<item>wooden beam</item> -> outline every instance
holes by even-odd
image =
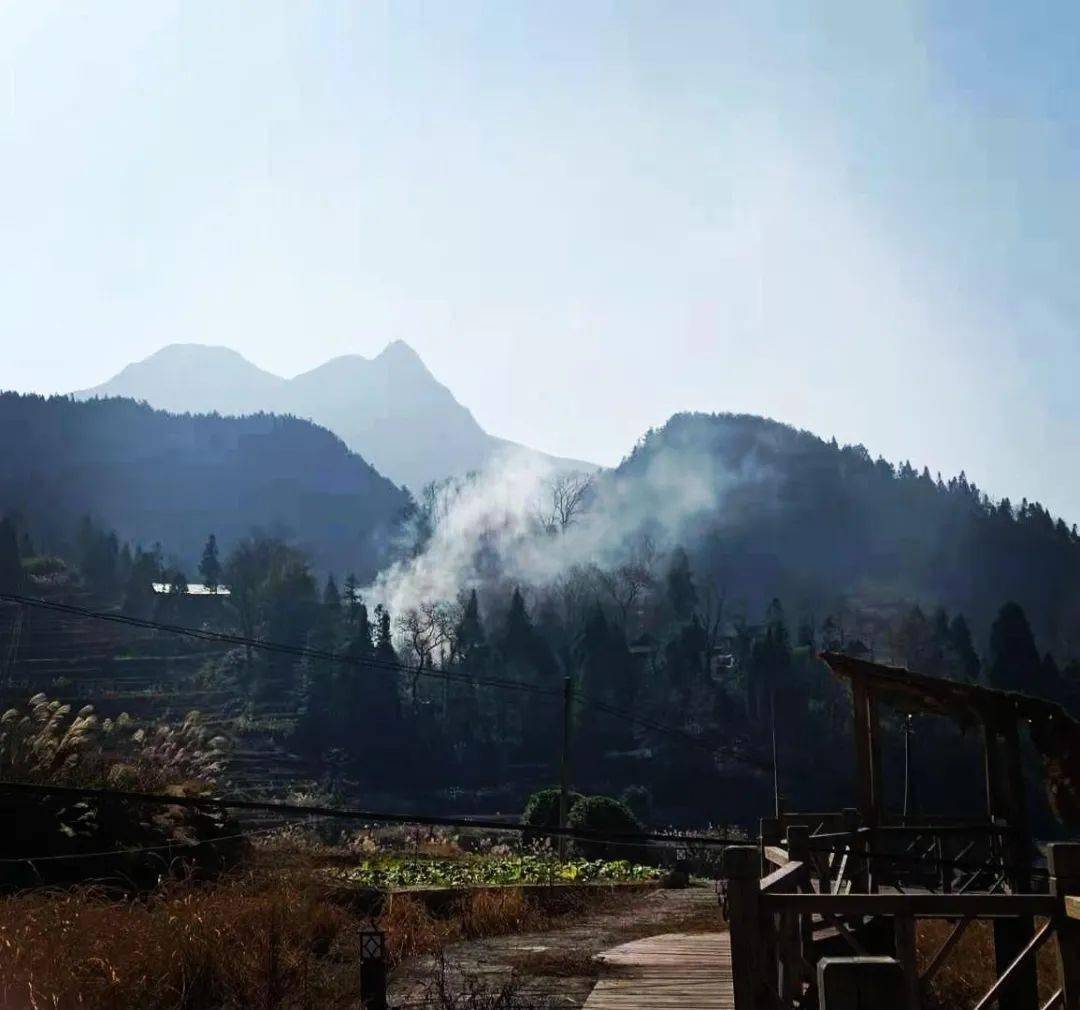
[[[853,702],[853,734],[855,749],[856,798],[859,812],[864,821],[868,823],[873,819],[874,807],[873,762],[869,710],[868,690],[863,676],[854,676],[851,681]]]
[[[896,958],[903,970],[903,1005],[906,1010],[919,1010],[920,1005],[919,994],[919,983],[916,960],[915,919],[910,916],[897,916],[894,920],[894,935]]]
[[[763,921],[761,911],[758,871],[760,857],[756,848],[748,846],[725,848],[723,856],[723,868],[727,883],[728,919],[732,958],[732,972],[734,1003],[736,1010],[758,1010],[765,996],[765,985],[770,971],[775,972],[775,964],[770,966],[765,963],[761,940]]]
[[[1020,951],[1002,974],[972,1010],[985,1010],[995,1001],[999,1001],[999,1006],[1004,1007],[1006,994],[1014,981],[1024,967],[1034,963],[1034,955],[1042,944],[1053,935],[1055,923],[1051,920],[1044,924]],[[1037,1005],[1037,994],[1032,1005]]]
[[[1061,910],[1060,900],[1052,895],[1030,894],[968,894],[964,895],[924,893],[900,895],[886,894],[855,894],[843,895],[821,894],[782,894],[760,893],[761,905],[766,913],[773,914],[790,908],[802,914],[833,914],[843,917],[853,917],[869,915],[911,915],[917,918],[988,918],[1028,916],[1055,917]]]
[[[1067,1010],[1080,1010],[1080,920],[1080,898],[1076,897],[1080,892],[1080,844],[1070,843],[1051,843],[1048,848],[1051,893],[1062,899],[1065,913],[1058,925],[1058,964],[1062,984],[1061,1005]]]
[[[920,976],[920,981],[924,986],[928,986],[953,948],[959,941],[970,925],[974,921],[971,917],[958,920],[949,935],[932,957],[929,963]]]

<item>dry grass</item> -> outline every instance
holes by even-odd
[[[253,872],[214,884],[172,883],[147,898],[117,898],[99,890],[38,891],[0,899],[0,1010],[212,1010],[327,1010],[358,1005],[358,934],[364,920],[329,897],[312,876],[294,870],[283,873]],[[456,899],[434,913],[420,897],[394,894],[380,922],[386,932],[391,963],[437,952],[448,944],[460,940],[543,929],[562,918],[603,902],[605,897],[561,897],[557,907],[508,887]]]
[[[287,885],[265,890],[244,879],[210,889],[181,884],[145,900],[115,900],[95,891],[77,890],[60,894],[35,893],[0,900],[0,955],[4,963],[0,1005],[5,1010],[139,1007],[148,1010],[195,1010],[199,1008],[303,1008],[347,1006],[356,994],[348,991],[343,972],[332,970],[336,962],[354,966],[356,924],[345,912]]]
[[[996,980],[992,922],[976,921],[968,928],[933,980],[924,1005],[929,1010],[952,1010],[974,1005]],[[943,920],[919,920],[917,938],[920,971],[924,968],[949,934],[955,923]],[[1060,986],[1057,962],[1056,939],[1044,944],[1037,956],[1037,973],[1041,1006]]]
[[[422,898],[402,893],[392,895],[381,923],[386,931],[391,956],[396,962],[439,951],[449,944],[463,940],[541,931],[551,928],[559,922],[617,899],[604,889],[571,891],[526,896],[519,888],[484,888],[450,903],[435,913]]]

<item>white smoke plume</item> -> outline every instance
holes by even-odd
[[[628,561],[644,542],[660,553],[693,534],[699,523],[713,526],[734,520],[730,497],[734,488],[771,481],[771,473],[751,452],[735,471],[725,466],[715,452],[685,444],[676,450],[653,453],[632,476],[608,472],[597,474],[572,515],[560,515],[558,493],[566,493],[566,471],[526,453],[507,452],[484,471],[466,479],[446,483],[426,501],[431,522],[430,536],[418,552],[387,567],[363,593],[364,598],[398,616],[425,603],[454,601],[464,592],[503,583],[538,589],[550,586],[573,569],[592,565],[609,569]]]

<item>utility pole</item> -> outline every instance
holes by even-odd
[[[910,741],[912,729],[912,716],[909,712],[905,717],[904,726],[904,785],[903,814],[905,818],[909,815],[911,792],[911,760]]]
[[[563,702],[563,720],[560,771],[559,828],[566,829],[569,807],[570,750],[572,726],[572,710],[573,694],[572,679],[567,675],[564,679]],[[560,835],[558,842],[560,859],[566,859],[566,835]]]
[[[778,818],[781,816],[781,800],[779,782],[777,751],[775,696],[775,684],[770,687],[770,709],[772,764],[774,793],[774,816]]]

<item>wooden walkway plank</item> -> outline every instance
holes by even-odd
[[[729,933],[707,934],[668,934],[650,937],[624,944],[597,955],[596,959],[604,965],[608,975],[600,979],[584,1004],[584,1010],[732,1010],[734,1002]]]

